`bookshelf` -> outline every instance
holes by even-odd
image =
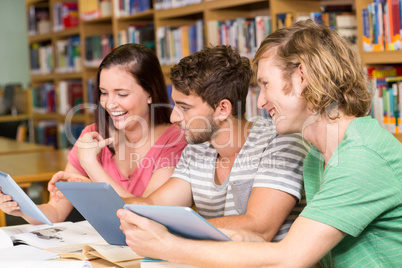
[[[215,40],[210,33],[213,25],[210,21],[224,21],[235,20],[239,18],[255,18],[259,16],[271,16],[271,30],[275,31],[277,27],[275,22],[276,14],[288,12],[298,13],[307,12],[319,12],[322,4],[352,4],[356,13],[358,33],[358,44],[359,52],[365,65],[391,64],[402,63],[402,51],[362,52],[362,18],[361,9],[373,0],[341,0],[335,1],[327,0],[323,1],[315,0],[225,0],[208,0],[192,1],[194,4],[160,10],[162,0],[151,0],[150,8],[142,8],[145,2],[141,1],[141,6],[137,8],[135,13],[130,13],[118,4],[125,1],[113,0],[71,0],[67,2],[76,2],[78,6],[80,19],[78,26],[69,28],[55,32],[51,24],[51,32],[32,35],[28,35],[29,46],[35,43],[42,43],[49,44],[53,49],[53,64],[51,73],[31,74],[32,87],[37,87],[44,83],[53,83],[56,97],[55,112],[43,114],[34,112],[32,116],[36,125],[43,120],[54,120],[59,125],[63,125],[66,119],[66,114],[58,113],[60,106],[59,100],[60,90],[58,85],[61,81],[78,80],[82,82],[83,102],[87,103],[90,99],[90,83],[96,75],[98,61],[87,64],[86,39],[95,35],[111,35],[115,46],[124,41],[122,32],[130,27],[142,35],[141,29],[153,26],[153,36],[155,40],[155,49],[159,57],[163,45],[158,38],[162,33],[169,34],[178,30],[180,35],[184,31],[189,31],[190,26],[199,31],[200,21],[202,21],[202,45],[215,45]],[[73,36],[80,36],[81,67],[78,71],[62,73],[55,71],[55,50],[57,41],[67,39]],[[56,4],[68,0],[26,0],[27,14],[31,5],[48,6],[50,24],[54,19],[55,13],[52,7]],[[83,110],[83,113],[74,115],[71,121],[86,124],[93,122],[93,114],[87,110]],[[168,75],[171,65],[186,54],[181,54],[172,60],[165,60],[160,57],[167,84],[171,83]],[[394,134],[398,139],[402,141],[402,134]],[[179,52],[185,53],[189,49],[183,47]],[[58,138],[64,129],[60,128],[58,132]],[[57,144],[61,147],[60,137]]]

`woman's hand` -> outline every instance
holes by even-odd
[[[78,139],[76,143],[77,149],[77,155],[81,165],[86,165],[84,164],[89,163],[92,161],[96,161],[96,158],[102,149],[112,143],[115,140],[112,138],[105,139],[97,132],[88,132]]]
[[[53,176],[51,180],[49,181],[48,186],[48,190],[50,193],[51,197],[57,201],[60,199],[64,198],[64,196],[58,189],[55,184],[57,182],[92,182],[90,179],[80,174],[63,171],[60,171],[53,175]]]
[[[11,196],[4,194],[0,189],[0,208],[4,213],[15,216],[21,217],[23,214],[20,210],[20,208],[17,202],[13,201]],[[1,190],[1,186],[0,188]]]

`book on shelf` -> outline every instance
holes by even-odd
[[[390,51],[402,49],[402,22],[401,18],[402,8],[402,4],[401,0],[374,0],[373,2],[368,4],[362,8],[363,34],[362,32],[363,51],[371,52],[372,51]]]
[[[33,110],[35,113],[39,113],[43,114],[48,113],[53,113],[56,111],[55,94],[54,84],[49,82],[45,83],[44,83],[37,87],[34,87],[32,90],[33,106]]]
[[[53,46],[49,43],[51,42],[45,42],[37,43],[35,42],[30,45],[30,58],[31,66],[30,64],[31,70],[30,68],[31,73],[36,75],[41,74],[48,74],[52,72],[53,68]]]
[[[177,63],[178,61],[189,53],[191,54],[202,49],[204,41],[203,30],[203,20],[197,20],[194,24],[178,26],[179,27],[158,27],[156,32],[156,36],[159,45],[157,49],[157,54],[160,61],[162,65],[168,65]]]
[[[116,17],[127,16],[133,14],[139,13],[151,9],[151,0],[131,0],[127,1],[121,0],[115,0],[115,7],[116,7],[115,11],[115,15]]]
[[[35,133],[36,143],[45,145],[52,146],[55,148],[58,148],[57,139],[58,141],[57,134],[57,121],[49,120],[42,120],[36,125],[35,129]]]
[[[56,67],[56,72],[60,73],[73,72],[80,72],[82,69],[81,65],[80,42],[80,38],[77,34],[77,36],[73,36],[66,39],[61,40],[57,40],[55,44],[57,64]]]
[[[371,116],[377,119],[381,125],[392,133],[402,133],[401,124],[402,100],[402,66],[380,66],[376,67],[368,67],[367,71],[370,78],[371,86],[374,91],[372,102],[372,109]]]
[[[58,2],[60,3],[55,3],[53,6],[53,31],[61,31],[68,28],[77,27],[79,23],[78,4],[75,2]]]
[[[32,36],[33,35],[37,35],[51,33],[50,22],[49,8],[47,5],[37,4],[38,5],[31,4],[28,9],[28,34]]]
[[[84,50],[85,58],[85,66],[90,67],[98,67],[101,62],[105,56],[111,52],[114,46],[113,36],[110,32],[110,34],[97,35],[89,36],[85,38]]]
[[[283,13],[278,13],[276,16],[276,23],[277,29],[279,29],[285,27],[290,27],[293,23],[294,16],[292,12],[285,12]]]

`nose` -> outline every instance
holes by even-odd
[[[170,118],[171,123],[176,124],[180,123],[184,118],[184,117],[181,111],[175,106],[172,111]]]
[[[264,92],[261,89],[260,91],[257,102],[257,107],[260,109],[266,109],[263,107],[267,104],[267,100],[266,100]]]
[[[114,100],[113,96],[108,96],[105,102],[106,103],[106,107],[111,110],[116,108],[118,106]]]

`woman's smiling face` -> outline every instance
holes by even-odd
[[[134,127],[139,121],[143,122],[150,123],[149,114],[149,106],[152,102],[152,99],[149,95],[137,82],[130,74],[120,67],[112,67],[107,69],[103,69],[100,74],[100,83],[99,87],[101,92],[100,103],[108,113],[112,119],[116,129],[122,130]]]

